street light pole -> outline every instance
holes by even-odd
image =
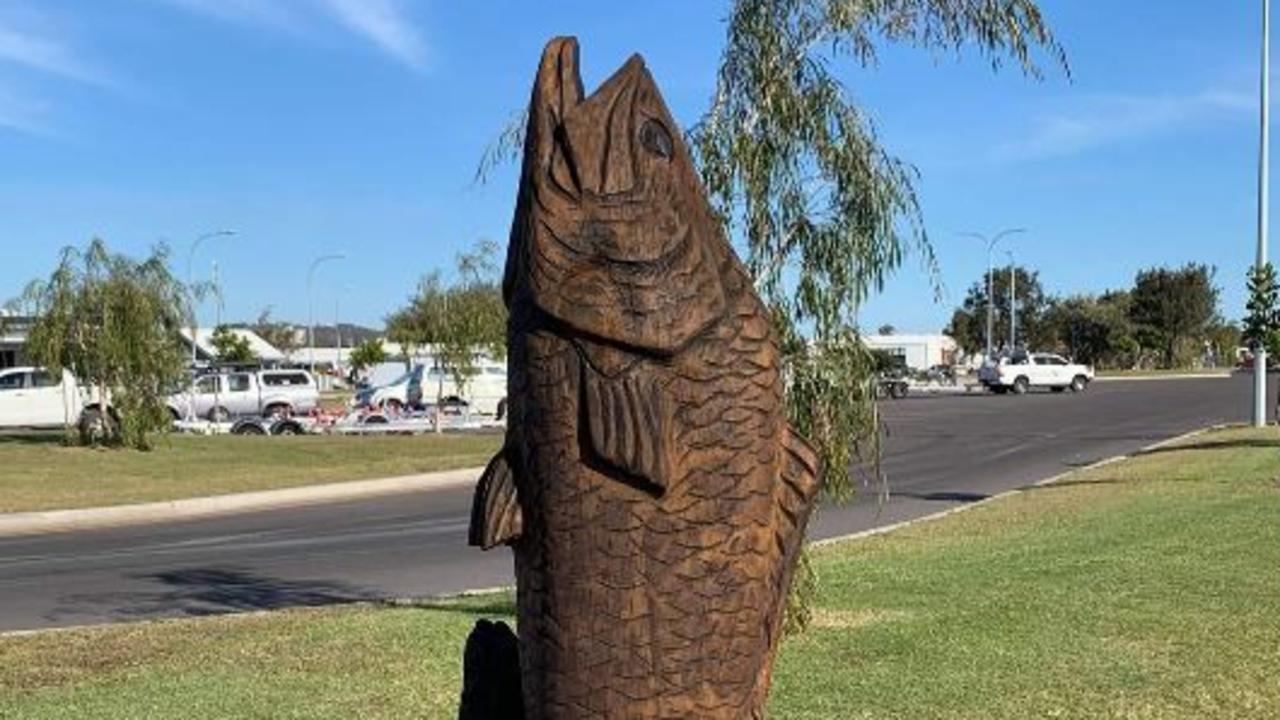
[[[1016,270],[1012,251],[1005,251],[1009,261],[1009,266],[1010,287],[1009,291],[1010,309],[1010,324],[1009,347],[1011,353],[1016,349],[1016,329],[1017,321],[1016,314],[1017,310],[1016,297]]]
[[[196,299],[193,290],[193,263],[196,252],[202,242],[210,238],[236,235],[234,230],[223,229],[202,234],[194,240],[189,250],[187,261],[187,291],[191,305],[190,309],[191,317],[190,336],[192,376],[188,406],[187,419],[194,421],[195,393],[195,377],[194,368],[197,362],[197,343],[198,321],[196,309]]]
[[[308,318],[309,370],[314,374],[315,370],[315,346],[314,329],[315,331],[313,292],[313,280],[316,269],[324,262],[345,259],[345,254],[338,253],[319,256],[310,265],[307,276]]]
[[[1269,171],[1269,58],[1270,0],[1263,1],[1261,69],[1260,92],[1260,137],[1258,179],[1258,211],[1256,261],[1255,266],[1259,271],[1267,264]],[[1267,356],[1265,344],[1258,342],[1254,354],[1254,387],[1253,424],[1257,427],[1265,427],[1267,420]]]
[[[1002,238],[1014,234],[1027,232],[1025,228],[1010,228],[990,236],[975,232],[963,233],[964,236],[976,238],[986,245],[988,258],[987,283],[986,353],[986,357],[990,358],[993,354],[994,296],[994,264],[993,255],[995,246]]]

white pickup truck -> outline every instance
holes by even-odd
[[[1067,389],[1081,393],[1094,378],[1093,368],[1072,362],[1056,354],[1044,353],[1017,353],[982,365],[977,376],[984,387],[996,393],[1012,392],[1016,394],[1025,394],[1032,388],[1045,387],[1055,392],[1061,392]]]
[[[88,416],[97,414],[100,410],[99,403],[91,399],[93,394],[80,386],[70,372],[64,370],[61,377],[38,367],[16,367],[0,370],[0,428],[48,428],[61,427],[69,423],[83,423]]]
[[[196,378],[193,385],[169,396],[167,406],[176,421],[190,418],[223,422],[235,417],[255,416],[280,418],[309,413],[317,407],[319,393],[313,377],[306,370],[265,370],[257,372],[235,372],[205,375]]]

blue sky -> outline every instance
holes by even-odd
[[[171,243],[180,275],[193,237],[225,227],[239,234],[205,243],[196,257],[196,275],[207,277],[216,259],[225,286],[225,317],[247,320],[269,305],[278,317],[306,320],[305,268],[316,255],[344,251],[349,259],[321,267],[315,279],[316,314],[327,322],[340,298],[343,318],[376,325],[403,300],[423,272],[451,266],[456,253],[481,237],[505,243],[513,206],[515,168],[502,169],[483,187],[472,182],[478,158],[509,116],[524,106],[542,44],[556,33],[580,36],[585,84],[592,88],[636,50],[643,54],[679,121],[692,124],[708,104],[723,36],[724,1],[455,3],[438,0],[0,0],[0,299],[15,296],[29,279],[49,273],[60,247],[101,235],[115,248],[139,254],[161,239]],[[870,111],[889,149],[918,166],[925,221],[941,262],[942,300],[935,303],[929,279],[912,258],[860,315],[866,329],[888,322],[903,330],[937,331],[986,265],[985,251],[961,232],[1029,228],[1008,246],[1057,294],[1126,286],[1140,267],[1196,261],[1216,265],[1227,317],[1243,314],[1243,275],[1254,254],[1258,2],[1047,0],[1041,5],[1071,57],[1073,80],[1052,69],[1037,83],[1008,68],[996,74],[976,53],[940,54],[886,47],[879,68],[845,74],[851,93]]]

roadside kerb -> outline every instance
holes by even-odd
[[[360,481],[352,481],[167,501],[80,509],[23,512],[0,514],[0,538],[112,527],[198,519],[256,511],[328,503],[360,498],[471,484],[477,481],[484,468],[467,468],[454,470]]]
[[[1099,468],[1174,444],[1208,432],[1225,428],[1232,425],[1215,425],[1195,430],[1144,446],[1130,453],[1117,455],[1065,471],[1022,487],[1006,491],[981,499],[919,517],[883,526],[844,535],[813,541],[808,545],[815,548],[838,544],[863,538],[887,533],[919,523],[929,522],[974,508],[1004,498],[1025,492],[1030,489],[1055,483],[1077,473]]]

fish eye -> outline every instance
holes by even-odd
[[[661,123],[652,119],[648,119],[643,124],[640,130],[640,142],[642,146],[652,153],[666,159],[671,159],[674,153],[674,147],[672,137]]]

